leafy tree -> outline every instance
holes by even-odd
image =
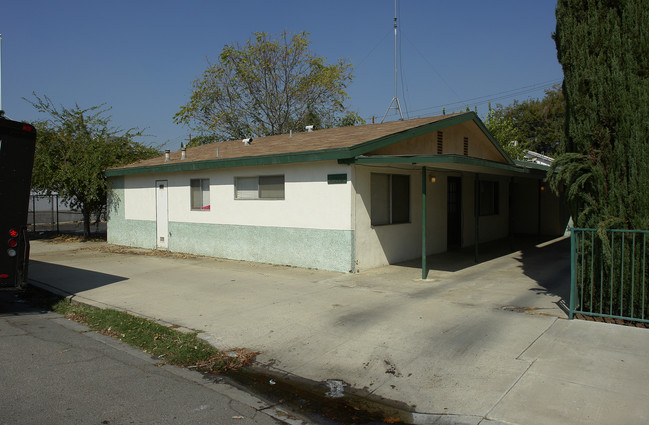
[[[357,112],[348,111],[345,115],[341,117],[336,120],[334,126],[337,127],[343,127],[359,125],[366,124],[366,122]]]
[[[503,148],[512,159],[522,159],[527,151],[524,143],[518,141],[518,131],[512,118],[505,113],[505,109],[500,106],[494,109],[489,103],[489,109],[485,119],[484,123],[490,133]]]
[[[649,225],[649,96],[649,10],[646,0],[559,0],[556,12],[557,24],[554,36],[559,59],[564,71],[563,91],[566,99],[566,136],[564,140],[565,154],[557,158],[552,167],[551,182],[555,191],[565,184],[576,225],[582,227],[648,229]]]
[[[565,116],[565,102],[560,85],[556,85],[545,91],[545,96],[541,99],[531,99],[521,102],[516,101],[506,108],[506,115],[512,119],[517,130],[517,140],[527,145],[530,150],[554,157],[559,153],[561,142],[564,138]]]
[[[527,149],[554,157],[559,153],[564,139],[565,115],[565,102],[560,85],[556,85],[545,91],[545,96],[541,99],[531,99],[521,102],[515,100],[511,105],[504,107],[500,104],[493,108],[489,107],[489,114],[499,122],[505,122],[513,126],[513,133],[508,133],[509,141],[514,140],[518,141],[518,146],[523,146]]]
[[[334,64],[326,64],[325,58],[317,56],[309,50],[310,41],[306,32],[291,35],[285,32],[278,35],[257,33],[243,45],[224,45],[217,64],[210,65],[203,73],[202,77],[195,80],[190,100],[173,118],[176,123],[189,126],[193,132],[198,133],[197,143],[281,134],[303,129],[305,125],[315,125],[320,128],[330,127],[351,122],[360,122],[357,115],[347,113],[344,103],[347,98],[345,89],[352,79],[351,71],[352,67],[346,60],[340,59]]]
[[[26,100],[40,112],[48,115],[50,119],[34,123],[38,131],[32,182],[32,189],[47,193],[58,192],[62,200],[72,207],[81,211],[84,222],[84,238],[90,237],[90,225],[92,215],[97,221],[106,211],[108,185],[103,173],[106,168],[122,165],[160,154],[158,150],[139,143],[132,139],[143,134],[138,130],[132,129],[124,131],[110,127],[110,117],[106,115],[109,109],[104,104],[83,109],[76,104],[74,108],[56,107],[48,97],[40,97],[34,94],[35,100]]]

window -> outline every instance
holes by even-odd
[[[410,176],[408,175],[371,173],[371,224],[374,226],[391,224],[406,223],[410,221],[410,212],[409,208],[410,194]]]
[[[479,188],[480,216],[497,215],[499,212],[499,182],[489,181],[481,181]]]
[[[285,182],[284,175],[275,175],[271,176],[241,177],[235,177],[235,199],[284,199],[285,195]]]
[[[210,210],[210,202],[209,189],[210,191],[209,179],[191,179],[190,182],[191,210]]]

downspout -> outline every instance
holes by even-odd
[[[426,237],[427,229],[426,202],[427,198],[427,189],[426,168],[424,165],[422,168],[422,280],[425,280],[427,277],[427,266],[426,261],[427,253],[426,249],[427,241]]]
[[[475,247],[474,260],[475,264],[479,262],[479,213],[480,209],[479,190],[479,174],[476,173],[474,183],[474,204],[475,228],[475,232],[474,241]]]

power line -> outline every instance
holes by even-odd
[[[417,116],[427,115],[434,111],[434,115],[441,115],[444,108],[459,108],[467,106],[478,106],[504,99],[512,98],[539,91],[539,90],[549,88],[561,82],[563,79],[556,79],[537,83],[513,89],[503,91],[487,95],[471,98],[454,102],[441,104],[422,108],[410,111],[412,114],[427,111],[429,112],[425,114],[418,114]]]
[[[378,47],[379,45],[383,44],[384,40],[390,35],[392,34],[392,31],[388,30],[387,29],[382,39],[374,45],[369,52],[358,64],[354,65],[354,66],[357,70],[372,54]]]
[[[408,38],[406,33],[402,29],[401,33],[409,43],[413,46],[415,50],[428,64],[434,72],[438,77],[453,94],[459,99],[461,97],[457,93],[448,83],[438,71],[432,63],[432,62],[428,60],[413,42]]]
[[[551,80],[500,92],[488,95],[481,96],[455,102],[422,108],[412,112],[418,112],[433,109],[437,109],[445,107],[450,107],[465,106],[469,104],[474,104],[479,105],[487,103],[531,93],[548,88],[562,81],[562,79]]]

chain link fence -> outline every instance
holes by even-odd
[[[32,194],[30,198],[28,216],[28,230],[34,233],[49,232],[63,233],[83,231],[83,217],[80,211],[73,210],[63,203],[57,194],[46,195]]]

